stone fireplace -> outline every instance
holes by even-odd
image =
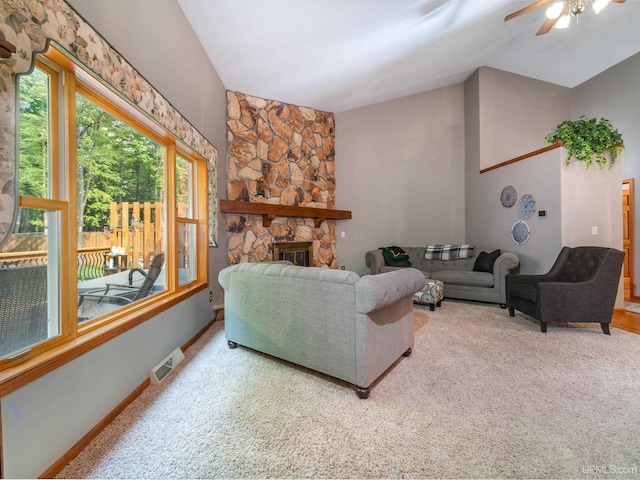
[[[227,96],[227,199],[231,201],[254,202],[285,206],[335,209],[334,114],[228,91]],[[315,222],[313,218],[290,216],[275,216],[266,223],[261,215],[233,213],[225,215],[228,241],[228,260],[230,265],[242,262],[257,262],[277,260],[272,254],[275,244],[306,242],[311,244],[308,250],[309,264],[316,267],[338,268],[336,251],[335,220],[331,219]]]
[[[273,260],[286,260],[291,261],[294,265],[303,266],[311,266],[311,262],[313,258],[313,242],[279,242],[273,244]]]

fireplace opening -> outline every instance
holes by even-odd
[[[280,243],[274,243],[273,248],[273,260],[286,260],[291,261],[294,265],[303,266],[311,266],[313,257],[313,242],[282,242]]]

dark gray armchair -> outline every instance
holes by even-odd
[[[600,323],[603,332],[608,335],[618,288],[624,256],[624,252],[611,248],[587,246],[583,247],[563,247],[553,266],[547,274],[539,275],[506,275],[507,306],[510,316],[515,316],[514,310],[520,311],[540,321],[542,332],[547,332],[547,322],[569,322]]]

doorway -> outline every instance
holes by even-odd
[[[624,301],[637,302],[640,298],[634,295],[633,269],[634,263],[634,178],[622,180],[622,214],[623,236],[623,250],[625,253],[623,268],[624,284]]]

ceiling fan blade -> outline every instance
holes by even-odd
[[[553,27],[557,22],[560,17],[559,17],[555,19],[547,19],[543,24],[536,34],[536,36],[539,36],[548,33]]]
[[[611,3],[624,3],[627,1],[625,0],[611,0]]]
[[[535,35],[538,36],[548,33],[555,25],[560,18],[567,13],[568,7],[569,9],[569,5],[566,1],[560,14],[557,18],[553,19],[547,19]]]
[[[546,4],[554,0],[540,0],[536,2],[511,14],[506,16],[504,20],[505,22],[512,19],[529,12]]]

